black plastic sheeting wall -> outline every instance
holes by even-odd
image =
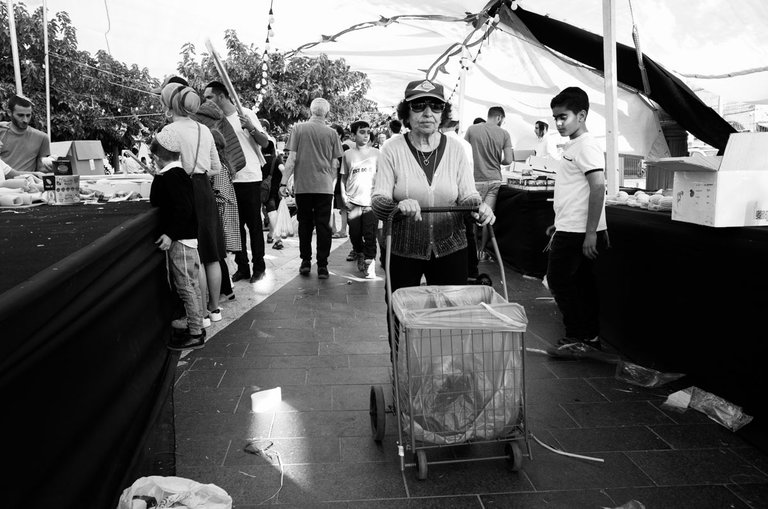
[[[166,276],[165,257],[155,248],[157,214],[153,209],[130,220],[0,296],[0,399],[3,405],[3,461],[7,472],[1,477],[3,507],[115,507],[120,493],[140,475],[148,475],[146,452],[149,443],[159,443],[153,436],[160,415],[168,412],[177,357],[166,349],[171,311],[171,296]],[[83,212],[82,222],[99,221],[96,207]],[[173,426],[163,426],[164,433],[173,433]],[[174,444],[172,435],[159,441]]]

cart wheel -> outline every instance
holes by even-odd
[[[386,408],[383,389],[379,386],[371,386],[370,397],[370,410],[369,410],[371,422],[372,434],[374,441],[379,442],[383,440],[385,434],[386,418]]]
[[[492,281],[490,277],[486,274],[481,274],[477,277],[476,282],[476,284],[488,286],[492,286]]]
[[[517,442],[507,442],[505,445],[505,453],[509,462],[511,466],[512,471],[517,472],[521,470],[523,457],[522,450],[520,446]]]
[[[428,476],[428,466],[426,452],[423,450],[416,450],[416,460],[418,472],[417,473],[417,480],[426,480]]]

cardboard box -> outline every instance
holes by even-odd
[[[730,136],[722,161],[716,166],[716,158],[704,165],[694,163],[691,158],[669,158],[667,159],[686,159],[674,163],[679,166],[674,173],[672,220],[716,227],[768,226],[768,133],[735,133]]]
[[[103,175],[105,174],[103,161],[105,157],[103,148],[101,142],[97,140],[77,140],[73,141],[55,142],[51,143],[51,156],[58,158],[63,158],[68,159],[71,163],[72,169],[72,173],[76,175]]]
[[[43,181],[44,191],[49,192],[51,197],[48,202],[51,205],[70,205],[80,203],[80,190],[79,181],[80,177],[76,175],[43,175]]]

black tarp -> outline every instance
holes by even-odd
[[[737,131],[715,111],[701,101],[689,87],[662,66],[644,54],[643,60],[647,73],[651,91],[650,97],[681,126],[702,141],[719,149],[720,154],[724,151],[729,135]],[[504,8],[501,12],[518,18],[539,42],[553,50],[601,72],[604,72],[603,37],[554,19],[518,8],[514,12]],[[635,49],[617,42],[617,80],[621,83],[642,91],[643,83]]]
[[[144,212],[15,287],[0,295],[0,400],[3,404],[4,462],[7,469],[0,482],[3,507],[115,507],[119,493],[139,476],[149,474],[141,468],[147,464],[146,449],[149,443],[158,444],[150,436],[160,414],[167,410],[178,356],[167,351],[171,298],[166,276],[165,259],[153,243],[157,235],[157,214],[153,210]],[[96,208],[81,210],[81,224],[68,226],[72,232],[99,217]]]

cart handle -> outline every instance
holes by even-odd
[[[479,212],[479,205],[463,205],[459,206],[450,206],[428,207],[421,207],[419,212],[428,214],[433,213],[458,212]],[[394,217],[402,213],[397,206],[388,214],[385,226],[385,235],[391,234],[392,223],[394,219]]]

